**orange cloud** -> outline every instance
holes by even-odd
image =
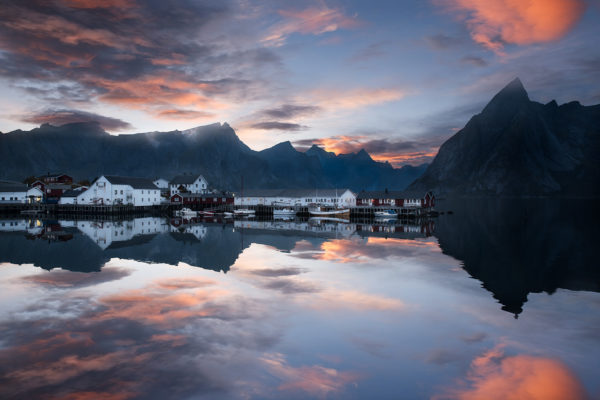
[[[134,108],[146,108],[156,106],[190,106],[213,109],[221,109],[227,106],[202,94],[203,91],[212,90],[212,85],[204,83],[194,83],[172,73],[165,72],[161,74],[150,75],[127,81],[119,81],[104,79],[96,79],[91,77],[83,81],[87,84],[104,89],[105,93],[100,96],[100,100],[119,104]]]
[[[436,148],[430,151],[423,151],[403,153],[387,153],[371,154],[371,156],[375,161],[384,162],[388,162],[394,166],[399,167],[408,164],[414,165],[418,165],[431,162],[436,155],[438,149]]]
[[[559,400],[563,399],[576,400],[587,398],[585,391],[576,376],[560,361],[548,358],[524,355],[510,356],[505,356],[501,345],[474,359],[467,377],[466,382],[462,382],[461,387],[447,390],[447,393],[433,396],[433,400],[455,399],[460,400],[476,400],[480,399],[493,400]]]
[[[286,19],[272,28],[267,36],[262,39],[262,42],[269,46],[280,46],[284,44],[287,37],[294,33],[319,35],[328,32],[333,32],[339,29],[346,29],[358,26],[358,19],[344,15],[342,11],[337,9],[331,9],[324,6],[319,8],[315,7],[310,8],[300,11],[290,11],[283,10],[278,13]]]
[[[284,382],[277,389],[284,391],[302,391],[316,397],[324,398],[333,393],[340,392],[343,388],[349,384],[354,383],[360,378],[360,374],[349,371],[341,371],[331,368],[327,368],[319,365],[295,367],[289,365],[282,354],[268,354],[261,360],[273,375]]]
[[[408,164],[414,165],[418,165],[429,162],[435,157],[439,148],[438,142],[428,141],[419,142],[403,141],[394,141],[378,139],[369,136],[361,135],[339,135],[326,138],[312,139],[310,144],[316,144],[328,151],[340,154],[356,153],[364,148],[375,161],[384,162],[388,162],[396,167]]]
[[[585,4],[583,0],[503,0],[496,1],[480,0],[453,0],[447,1],[435,0],[436,4],[458,13],[460,19],[465,21],[474,41],[499,54],[503,54],[504,44],[516,44],[521,45],[558,40],[564,36],[575,24],[579,20],[585,9]]]

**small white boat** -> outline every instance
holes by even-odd
[[[233,217],[233,213],[229,212],[224,212],[223,214],[224,218],[229,218]]]
[[[255,215],[255,211],[250,209],[237,209],[235,210],[234,211],[234,215],[240,217],[246,217],[253,216]]]
[[[398,213],[396,211],[392,210],[384,210],[382,211],[376,211],[374,212],[374,216],[377,218],[385,218],[389,219],[392,218],[396,218],[398,217]]]
[[[195,217],[199,214],[197,212],[192,210],[188,208],[182,208],[181,210],[177,210],[175,213],[176,216],[183,217]]]
[[[326,210],[319,206],[317,206],[309,209],[309,213],[311,217],[322,217],[345,218],[349,218],[350,214],[350,209],[334,209]]]
[[[292,209],[288,208],[284,208],[282,209],[274,209],[273,212],[273,216],[275,217],[290,216],[294,216],[296,215],[296,211]]]

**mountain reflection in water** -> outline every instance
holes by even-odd
[[[559,289],[600,291],[600,274],[593,249],[595,239],[600,237],[600,227],[590,222],[599,220],[598,208],[591,205],[589,201],[507,200],[477,200],[444,201],[438,208],[452,210],[452,214],[444,214],[433,220],[372,221],[345,223],[323,220],[271,220],[265,221],[243,220],[230,221],[215,219],[188,221],[150,217],[123,221],[7,220],[0,221],[0,261],[18,264],[31,263],[44,269],[61,268],[80,272],[98,271],[110,259],[117,258],[174,265],[181,263],[218,271],[228,271],[243,251],[253,243],[267,245],[288,253],[302,241],[307,241],[318,247],[335,247],[326,243],[353,238],[395,238],[408,240],[435,236],[443,253],[461,261],[465,270],[482,284],[502,305],[502,309],[516,315],[522,312],[529,293],[546,292],[550,294]],[[344,246],[362,247],[362,241],[344,241]],[[374,257],[382,258],[395,248],[391,249]]]
[[[122,221],[89,221],[0,219],[0,398],[213,399],[397,398],[420,399],[528,398],[538,400],[551,398],[588,399],[600,392],[595,366],[599,353],[600,300],[598,272],[591,249],[600,232],[593,223],[599,216],[587,202],[505,201],[440,202],[440,211],[454,211],[429,220],[375,221],[343,223],[325,220],[239,221],[144,218]]]

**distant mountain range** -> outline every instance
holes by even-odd
[[[19,130],[0,135],[0,178],[21,180],[30,175],[42,175],[48,172],[62,172],[73,175],[77,179],[91,179],[104,174],[135,176],[152,178],[161,177],[168,179],[183,173],[202,173],[211,186],[220,189],[239,190],[243,175],[245,188],[349,188],[353,190],[403,189],[424,172],[426,165],[394,168],[388,163],[375,162],[364,149],[357,153],[335,155],[315,146],[304,152],[297,151],[288,141],[261,151],[254,151],[244,144],[228,124],[215,124],[182,131],[144,133],[117,136],[108,134],[96,123],[73,123],[57,127],[47,124],[29,131]]]
[[[427,189],[443,195],[562,196],[600,196],[600,105],[584,106],[576,101],[558,106],[554,100],[544,105],[531,100],[518,77],[501,90],[479,114],[472,117],[465,127],[454,135],[441,146],[437,155],[424,174],[411,185],[410,189],[420,190]]]

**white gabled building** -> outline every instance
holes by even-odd
[[[29,187],[26,185],[18,182],[6,181],[0,181],[0,203],[7,204],[16,204],[37,203],[42,201],[44,193],[38,187]]]
[[[107,176],[102,176],[97,180],[85,191],[76,197],[76,204],[97,205],[122,205],[145,206],[151,206],[160,205],[161,201],[160,190],[150,179],[133,177]]]
[[[132,220],[122,221],[78,221],[76,227],[104,250],[112,245],[129,243],[133,244],[143,242],[160,233],[165,233],[169,231],[169,225],[162,218],[148,217],[143,218],[136,218]]]
[[[243,196],[239,193],[235,194],[234,206],[254,206],[258,205],[273,206],[308,206],[312,204],[317,204],[329,207],[352,207],[356,206],[356,195],[348,189],[253,189],[249,190],[245,190]]]
[[[170,196],[183,192],[202,194],[208,193],[208,184],[205,178],[201,175],[197,174],[198,175],[180,175],[173,178],[169,184]]]
[[[156,186],[163,191],[165,191],[169,189],[169,181],[163,178],[158,178],[153,181]]]

